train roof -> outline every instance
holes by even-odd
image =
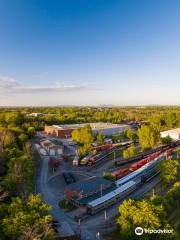
[[[120,187],[109,193],[93,201],[88,203],[88,206],[93,207],[94,207],[112,198],[125,191],[129,188],[137,184],[133,181],[129,181],[129,182]]]
[[[126,182],[132,179],[137,176],[145,170],[152,165],[156,163],[155,162],[161,159],[162,159],[162,155],[161,155],[154,160],[150,162],[149,162],[140,168],[124,177],[116,181],[116,185],[124,184]]]

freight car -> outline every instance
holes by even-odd
[[[87,213],[92,215],[95,214],[103,209],[108,207],[114,204],[118,201],[123,199],[124,198],[136,189],[136,183],[133,181],[129,181],[129,182],[111,192],[93,201],[88,203],[87,208]]]
[[[136,184],[141,184],[142,182],[143,177],[145,177],[148,172],[152,169],[157,166],[157,164],[165,158],[163,154],[161,155],[156,159],[150,162],[149,162],[140,168],[124,177],[116,181],[116,184],[118,187],[126,183],[127,182],[132,180],[136,182]]]
[[[122,166],[126,164],[138,161],[147,157],[150,155],[154,154],[152,153],[160,152],[160,153],[169,149],[173,146],[169,145],[165,145],[167,146],[161,146],[157,148],[144,152],[146,153],[141,153],[137,155],[134,157],[132,157],[124,159],[116,160],[115,163],[116,166]],[[179,144],[180,146],[180,143]]]
[[[116,144],[108,144],[109,147],[105,150],[105,149],[100,153],[97,155],[93,155],[88,161],[88,165],[91,166],[98,163],[102,161],[109,155],[115,151],[118,147],[122,147],[125,148],[131,145],[132,143],[132,141],[127,141],[129,142],[125,142]]]

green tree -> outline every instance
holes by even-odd
[[[97,142],[100,144],[104,144],[105,139],[105,135],[102,133],[98,133],[96,137],[97,138]]]
[[[134,233],[135,228],[141,226],[139,227],[145,228],[158,229],[166,227],[170,227],[169,226],[166,221],[165,216],[166,216],[162,205],[158,205],[156,206],[151,203],[151,201],[144,200],[140,201],[136,201],[131,199],[125,201],[120,205],[119,210],[120,216],[118,217],[117,222],[119,224],[120,228],[120,236],[124,239],[139,239]],[[149,239],[145,235],[140,239]],[[158,235],[154,236],[153,235],[153,239],[158,239]]]
[[[178,120],[176,114],[177,113],[171,112],[169,113],[168,114],[166,119],[167,125],[169,128],[175,128],[177,126]]]
[[[151,149],[151,148],[155,147],[155,146],[157,143],[159,139],[159,132],[151,127],[152,126],[146,126],[142,125],[140,129],[138,129],[138,132],[139,142],[143,150]]]
[[[172,142],[172,138],[169,136],[161,138],[161,143],[167,145],[165,144],[170,144]]]
[[[77,129],[72,132],[72,139],[77,142],[83,145],[84,144],[89,144],[93,142],[93,139],[91,127],[88,125],[86,125],[80,129]]]
[[[19,157],[15,157],[10,160],[8,164],[8,172],[3,181],[3,184],[5,188],[6,189],[13,195],[18,196],[16,195],[23,197],[21,198],[26,199],[29,193],[31,193],[33,190],[33,186],[34,180],[33,182],[34,176],[34,163],[31,157],[23,156]]]
[[[160,178],[162,182],[163,185],[167,185],[176,181],[177,179],[178,172],[180,165],[179,161],[177,160],[173,160],[169,159],[171,160],[165,160],[160,162],[158,166],[158,168],[160,172]]]
[[[89,154],[91,152],[92,148],[91,144],[84,144],[83,146],[79,147],[79,150],[78,148],[77,152],[80,158],[82,158]]]
[[[130,128],[126,130],[126,134],[127,138],[128,138],[132,141],[134,141],[136,137],[136,133]]]
[[[28,136],[26,134],[22,133],[21,133],[18,138],[19,138],[20,141],[23,146],[28,139]]]
[[[4,130],[0,130],[0,152],[2,152],[6,149],[5,148],[11,145],[15,142],[15,138],[13,133],[10,131],[6,129],[2,129]]]
[[[137,148],[133,145],[130,146],[130,147],[123,151],[123,157],[125,158],[129,158],[137,155],[138,153],[138,152]]]
[[[34,127],[29,127],[27,131],[27,133],[30,138],[34,137],[36,132]]]
[[[47,238],[43,238],[37,237],[44,233],[43,228],[49,224],[52,220],[52,218],[49,213],[51,207],[47,205],[42,202],[40,195],[30,195],[27,201],[28,202],[24,202],[19,198],[18,197],[13,199],[11,204],[7,207],[7,214],[2,220],[2,227],[5,235],[11,239],[16,239],[20,238],[23,239],[23,236],[27,235],[27,233],[32,232],[35,230],[37,238],[29,238],[32,239],[42,239],[46,240],[55,239],[53,238],[53,233],[52,228],[49,232],[49,237],[51,234],[52,238],[45,237]]]

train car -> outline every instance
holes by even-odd
[[[130,173],[129,168],[123,168],[125,169],[120,169],[111,173],[112,177],[115,177],[116,180],[123,177],[129,173],[129,171]]]
[[[153,159],[155,155],[153,157],[153,154],[157,153],[157,155],[162,153],[164,151],[168,149],[169,148],[171,147],[168,146],[160,146],[160,147],[144,152],[146,153],[141,153],[137,155],[134,157],[124,159],[120,160],[116,160],[115,165],[117,166],[121,166],[128,163],[135,162],[142,159],[149,157],[151,158],[151,161]]]
[[[87,208],[87,212],[92,215],[95,214],[100,211],[114,204],[118,201],[122,199],[128,195],[136,189],[136,183],[133,181],[129,181],[129,182],[111,192],[93,201],[88,203]]]
[[[145,174],[147,169],[151,169],[153,166],[159,164],[157,163],[164,159],[164,157],[162,153],[158,158],[152,161],[145,164],[145,165],[131,173],[124,177],[116,181],[116,183],[117,187],[118,187],[126,183],[127,182],[133,180],[131,181],[136,181],[137,184],[140,184],[141,183],[141,179],[143,175],[144,174]]]
[[[141,182],[144,183],[149,181],[159,173],[158,168],[157,170],[157,166],[153,166],[152,168],[143,173],[141,178]]]

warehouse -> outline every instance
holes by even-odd
[[[180,128],[175,128],[177,129],[167,130],[169,131],[164,131],[160,133],[162,138],[169,136],[170,137],[174,140],[179,140],[180,138]]]
[[[81,205],[85,204],[93,199],[97,198],[100,196],[105,194],[110,191],[116,187],[114,183],[110,181],[100,177],[92,177],[87,179],[76,183],[70,184],[67,188],[66,186],[65,191],[66,199],[75,205]]]
[[[47,126],[46,125],[44,130],[46,134],[51,135],[55,137],[62,138],[70,138],[73,130],[82,128],[82,127],[89,124],[92,130],[93,134],[99,133],[103,133],[105,135],[111,135],[118,134],[122,132],[129,127],[128,125],[116,124],[100,122],[97,123],[93,123],[77,124],[58,125]]]

